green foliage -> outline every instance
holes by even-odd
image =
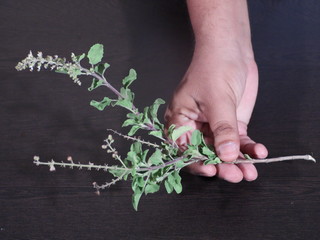
[[[192,128],[188,126],[181,126],[181,127],[174,129],[173,130],[170,136],[173,141],[175,141],[182,135],[191,130],[192,130]],[[196,129],[194,132],[197,131]]]
[[[88,88],[88,91],[91,91],[97,88],[103,84],[103,81],[100,79],[93,78],[91,86]]]
[[[87,55],[90,64],[94,65],[100,62],[103,57],[104,53],[104,48],[102,44],[94,44],[90,49]]]
[[[101,63],[94,67],[94,71],[102,75],[104,75],[105,71],[111,66],[107,63]]]
[[[102,44],[94,44],[86,54],[77,55],[71,54],[72,62],[68,62],[63,58],[48,56],[44,58],[40,51],[36,57],[30,52],[27,58],[18,63],[17,70],[21,70],[29,68],[32,71],[35,66],[39,71],[42,66],[60,73],[68,74],[74,81],[80,85],[78,76],[84,75],[93,77],[92,82],[88,90],[92,91],[102,86],[108,87],[115,96],[112,98],[105,96],[101,101],[91,100],[90,105],[101,111],[108,106],[118,106],[124,108],[129,111],[121,127],[128,127],[128,131],[127,135],[117,134],[129,140],[134,141],[131,145],[124,160],[112,145],[114,141],[110,134],[102,147],[116,160],[121,164],[115,166],[88,164],[77,164],[72,162],[66,163],[59,163],[52,161],[45,163],[35,159],[36,165],[49,165],[51,170],[56,166],[67,166],[72,167],[101,170],[101,169],[111,174],[114,178],[112,181],[101,185],[94,183],[94,186],[98,191],[112,185],[121,180],[130,180],[133,192],[132,199],[132,203],[135,210],[137,210],[140,199],[143,194],[147,195],[159,191],[161,184],[164,184],[166,191],[171,194],[174,191],[179,194],[182,190],[181,178],[179,173],[182,168],[198,161],[204,161],[204,164],[218,164],[222,162],[216,155],[212,146],[206,145],[202,133],[198,130],[194,130],[190,127],[186,126],[177,127],[172,124],[165,132],[164,125],[158,120],[158,111],[160,106],[166,102],[162,99],[158,98],[149,106],[144,107],[142,113],[134,104],[134,100],[135,96],[130,87],[133,82],[137,79],[137,74],[134,69],[130,69],[128,75],[122,79],[122,86],[119,91],[112,86],[107,80],[104,75],[110,64],[102,62],[104,52],[104,48]],[[180,137],[190,131],[192,131],[191,140],[184,152],[180,150],[177,142]],[[145,141],[135,136],[138,130],[143,130],[160,142],[159,144]],[[83,67],[79,63],[87,57],[90,67],[88,68]]]
[[[134,69],[130,69],[129,72],[128,76],[127,76],[123,79],[122,83],[125,88],[127,88],[131,85],[133,81],[137,79],[137,74],[135,70]]]
[[[192,134],[191,139],[191,144],[197,146],[201,144],[202,140],[202,134],[199,130],[195,130]]]
[[[99,102],[99,101],[92,100],[90,103],[90,105],[96,108],[101,111],[105,109],[105,107],[109,106],[111,104],[112,100],[107,97],[106,98],[105,96],[103,100]]]

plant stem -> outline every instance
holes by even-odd
[[[103,169],[101,170],[107,171],[110,169],[125,170],[129,170],[129,168],[125,168],[114,166],[101,165],[97,165],[92,163],[86,164],[75,163],[71,162],[71,163],[60,162],[56,162],[52,160],[51,162],[41,162],[38,160],[34,160],[34,162],[37,166],[42,165],[51,166],[51,165],[63,167],[68,167],[72,168],[75,167],[79,169],[85,168],[89,170],[93,169],[98,170]]]
[[[160,146],[158,144],[149,142],[147,141],[145,141],[139,138],[135,137],[128,136],[120,133],[112,129],[107,129],[107,131],[110,131],[126,139],[134,141],[138,141],[143,144],[147,144],[145,145],[151,146],[155,148],[160,148]],[[164,138],[163,140],[165,140]]]
[[[235,161],[231,162],[224,162],[227,163],[233,164],[250,163],[268,163],[284,161],[297,160],[309,160],[315,162],[317,161],[310,155],[295,155],[293,156],[288,156],[272,158],[260,159],[239,159]]]
[[[179,157],[174,159],[174,160],[166,162],[163,164],[155,166],[143,168],[138,168],[137,171],[140,172],[149,171],[156,170],[167,167],[167,166],[172,165],[179,161],[183,159],[183,156]]]
[[[96,73],[89,70],[90,69],[83,68],[83,67],[79,65],[79,66],[81,70],[82,71],[83,71],[88,75],[90,75],[103,82],[103,85],[107,87],[108,88],[120,98],[124,99],[125,97],[121,95],[121,93],[110,84],[103,75],[100,75]],[[135,106],[132,107],[135,109]]]

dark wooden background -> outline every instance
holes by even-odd
[[[150,105],[157,96],[169,101],[173,91],[186,70],[192,56],[193,38],[184,1],[180,0],[98,0],[94,1],[84,0],[33,0],[27,1],[1,0],[0,5],[0,218],[0,239],[34,240],[53,239],[220,239],[227,240],[238,239],[319,239],[320,231],[319,163],[298,161],[257,166],[260,175],[257,181],[233,184],[214,178],[204,178],[183,174],[184,193],[168,195],[163,190],[159,193],[142,198],[139,211],[135,212],[131,205],[131,191],[129,182],[122,182],[114,186],[97,197],[91,187],[93,180],[101,183],[110,178],[103,173],[59,169],[52,173],[45,167],[37,167],[32,164],[33,155],[40,155],[43,160],[63,160],[71,154],[75,161],[103,163],[110,159],[100,147],[106,135],[106,128],[120,129],[125,112],[118,109],[109,109],[101,113],[88,105],[90,99],[100,99],[105,93],[104,89],[89,93],[86,88],[90,83],[83,82],[84,87],[77,87],[67,77],[49,72],[36,73],[16,72],[14,67],[17,62],[26,56],[29,50],[41,50],[46,54],[69,55],[70,51],[80,54],[96,42],[105,44],[105,56],[111,67],[108,73],[109,78],[117,87],[131,66],[137,70],[139,77],[133,88],[136,92],[138,106]],[[299,1],[295,0],[250,0],[249,5],[254,49],[260,72],[260,82],[259,95],[249,131],[253,138],[267,145],[271,156],[276,156],[308,153],[319,159],[320,109],[320,2],[316,0]],[[118,147],[124,150],[125,143],[119,138]]]

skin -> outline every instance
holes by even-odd
[[[265,158],[269,153],[264,145],[254,142],[247,134],[247,128],[255,103],[258,87],[258,71],[252,48],[247,5],[246,0],[187,0],[189,13],[195,36],[195,45],[194,54],[190,65],[184,77],[175,92],[166,112],[165,117],[167,126],[174,124],[178,126],[188,125],[203,132],[207,142],[213,144],[219,157],[225,162],[233,161],[242,156],[242,152],[256,158]],[[204,165],[200,162],[189,166],[187,170],[193,174],[204,176],[217,176],[230,182],[239,182],[243,179],[250,181],[255,180],[259,174],[253,164],[240,164],[236,165],[223,163],[218,165]],[[179,143],[182,148],[190,139],[191,132],[179,138]]]

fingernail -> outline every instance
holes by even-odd
[[[237,147],[235,143],[233,142],[227,142],[223,144],[222,144],[217,148],[217,152],[220,157],[226,157],[230,155],[234,155],[235,151],[237,151]]]

